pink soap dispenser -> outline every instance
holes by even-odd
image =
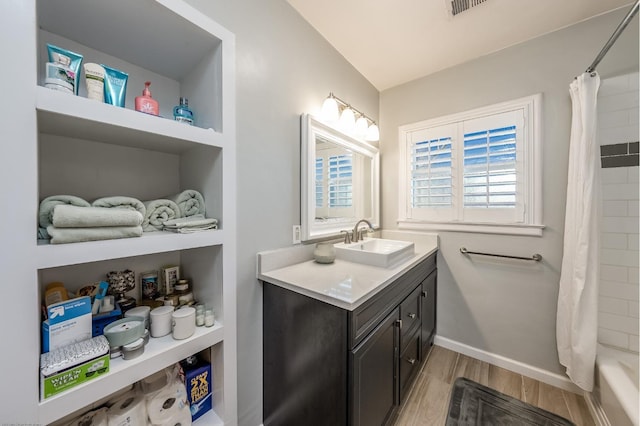
[[[135,110],[145,113],[155,115],[159,115],[159,108],[158,101],[152,98],[151,93],[149,89],[151,82],[147,81],[145,84],[145,88],[143,89],[142,96],[137,96],[135,99]]]

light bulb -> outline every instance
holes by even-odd
[[[357,138],[364,139],[367,133],[368,129],[368,122],[366,118],[362,115],[357,119],[357,120],[355,124],[355,135]]]
[[[368,129],[365,139],[367,141],[374,142],[379,140],[379,131],[378,127],[374,122]]]
[[[339,111],[337,101],[332,96],[328,96],[325,100],[323,104],[321,112],[321,116],[324,121],[328,123],[334,123],[338,121],[339,117]]]
[[[339,122],[339,128],[344,132],[350,134],[354,133],[355,127],[355,116],[354,112],[351,108],[347,107],[342,111]]]

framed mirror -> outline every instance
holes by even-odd
[[[345,134],[335,128],[325,124],[308,114],[302,114],[301,121],[301,238],[304,241],[319,239],[339,235],[341,230],[351,230],[359,219],[367,219],[375,228],[379,228],[379,152],[376,147]]]

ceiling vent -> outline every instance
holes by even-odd
[[[450,10],[452,15],[455,16],[461,13],[481,4],[487,0],[450,0],[451,8]]]

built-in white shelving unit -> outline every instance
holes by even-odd
[[[1,118],[5,136],[12,142],[2,148],[14,150],[14,156],[0,159],[1,176],[7,191],[24,212],[19,216],[6,216],[13,224],[1,227],[3,241],[14,241],[14,247],[2,256],[7,279],[15,283],[11,303],[5,307],[15,326],[1,335],[14,349],[3,359],[2,374],[6,382],[16,386],[0,390],[0,422],[49,425],[82,412],[137,381],[198,352],[211,360],[213,371],[214,410],[195,423],[199,425],[237,425],[236,341],[235,106],[235,39],[232,33],[181,0],[111,0],[107,2],[76,0],[31,0],[17,4],[12,2],[0,4],[0,26],[15,35],[13,42],[3,37],[0,46],[19,63],[23,73],[16,75],[7,94],[21,93],[14,116]],[[39,397],[40,307],[44,288],[50,281],[62,281],[71,290],[105,278],[107,271],[130,268],[138,274],[168,264],[180,264],[184,275],[192,281],[197,300],[214,306],[217,321],[213,328],[198,327],[194,336],[184,340],[175,340],[170,336],[150,340],[142,356],[131,360],[115,359],[106,375],[43,401]],[[38,202],[49,195],[72,194],[90,201],[103,196],[125,195],[148,201],[188,189],[199,190],[205,197],[207,216],[219,219],[219,229],[191,234],[149,233],[137,238],[54,245],[36,241]],[[101,63],[129,73],[125,109],[87,99],[83,72],[78,97],[43,87],[47,42],[83,55],[86,62]],[[134,98],[142,93],[145,81],[151,81],[151,92],[160,105],[160,118],[134,111]],[[181,97],[187,97],[196,117],[194,127],[172,121],[172,110]]]

